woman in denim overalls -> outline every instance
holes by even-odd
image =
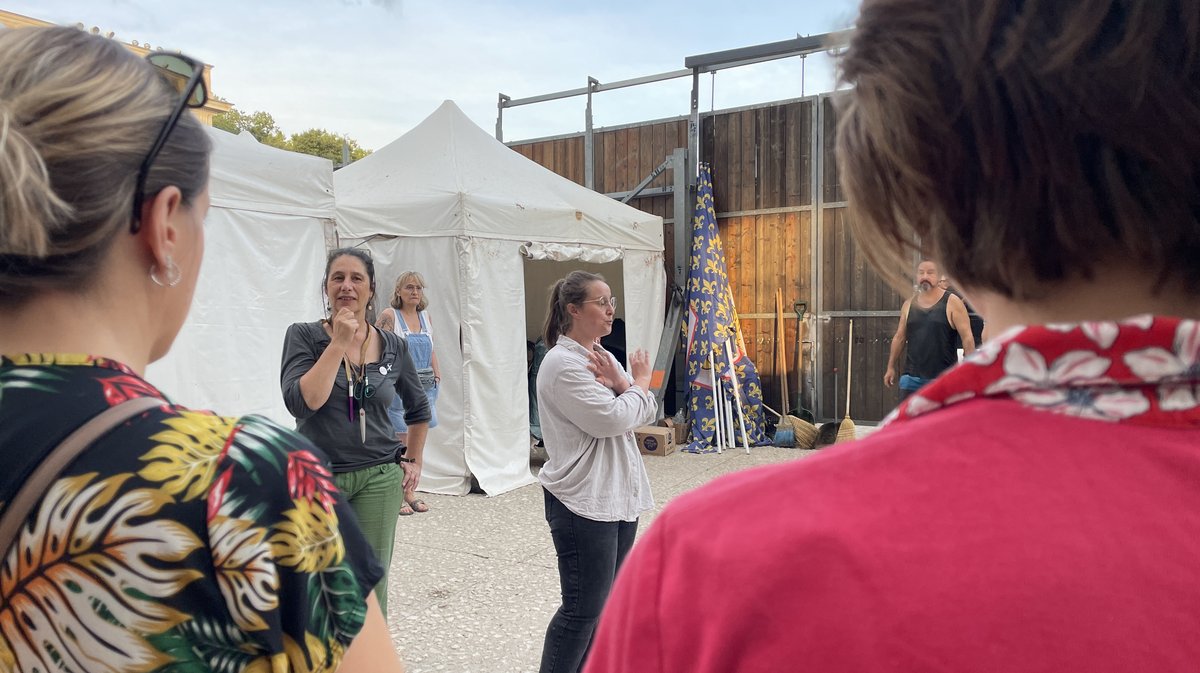
[[[420,273],[413,271],[401,273],[395,284],[390,310],[384,310],[377,321],[377,326],[381,329],[393,331],[407,341],[408,349],[428,399],[431,413],[430,428],[437,426],[436,405],[441,378],[436,356],[433,349],[430,321],[426,310],[428,302],[424,294],[425,282]],[[405,441],[407,434],[403,405],[397,397],[389,408],[388,413],[400,441]],[[405,491],[405,502],[399,513],[405,515],[428,511],[429,507],[412,492]]]

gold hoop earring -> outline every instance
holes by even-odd
[[[149,275],[152,282],[161,287],[175,287],[181,280],[183,274],[170,255],[166,255],[166,277],[165,281],[158,276],[159,272],[159,268],[157,264],[152,265]]]

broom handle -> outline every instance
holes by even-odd
[[[789,413],[790,409],[787,391],[788,386],[787,375],[785,345],[785,331],[783,320],[782,288],[777,288],[776,297],[776,305],[777,345],[776,349],[780,375],[781,397],[781,404],[784,414]]]
[[[852,369],[853,332],[854,320],[850,318],[849,327],[848,360],[847,367],[846,405],[846,417],[850,416],[851,383]]]

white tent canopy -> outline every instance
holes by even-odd
[[[282,403],[279,374],[284,334],[290,323],[320,318],[320,287],[325,258],[325,228],[334,216],[332,164],[327,160],[260,145],[248,133],[237,136],[210,128],[214,148],[211,160],[210,194],[212,205],[205,222],[205,254],[190,314],[169,354],[148,368],[146,378],[179,403],[193,408],[212,409],[227,415],[262,414],[290,428],[296,424]]]
[[[405,270],[419,270],[426,279],[437,356],[443,378],[437,409],[440,426],[431,431],[426,447],[421,489],[438,493],[466,494],[472,474],[486,493],[495,495],[534,481],[529,469],[528,403],[525,353],[526,325],[525,260],[622,262],[627,349],[654,352],[662,329],[665,293],[661,218],[636,210],[568,180],[512,151],[471,122],[453,102],[446,101],[420,125],[375,153],[335,173],[338,232],[345,238],[362,240],[375,256],[378,282],[377,307],[386,308],[395,279]],[[528,298],[543,306],[544,296]]]

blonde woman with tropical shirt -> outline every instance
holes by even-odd
[[[134,398],[160,400],[97,438],[52,478],[5,549],[0,567],[0,671],[400,671],[400,666],[372,589],[382,572],[332,479],[326,459],[307,439],[262,419],[225,417],[179,407],[142,378],[146,365],[166,354],[187,315],[202,259],[210,145],[204,130],[184,106],[204,104],[203,63],[157,51],[144,61],[115,42],[71,28],[53,27],[0,31],[0,354],[0,496],[5,512],[23,483],[68,434],[106,410]]]

